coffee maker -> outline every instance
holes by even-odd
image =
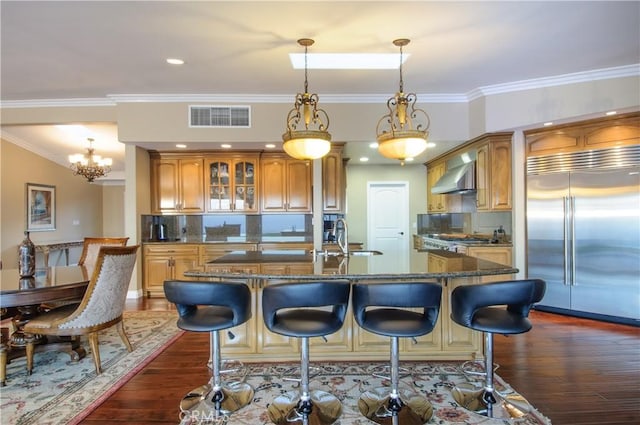
[[[150,226],[150,241],[167,241],[167,230],[166,225],[161,223],[161,218],[155,216],[152,218],[152,222]]]

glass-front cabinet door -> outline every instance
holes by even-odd
[[[207,159],[208,187],[207,212],[258,212],[257,193],[257,174],[258,155],[248,155],[246,156],[220,156]]]

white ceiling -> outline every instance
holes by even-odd
[[[640,1],[502,1],[440,1],[254,1],[0,1],[0,7],[0,94],[3,106],[22,106],[47,100],[65,101],[83,99],[113,101],[119,97],[198,95],[259,96],[292,96],[302,89],[303,71],[292,69],[287,54],[302,52],[295,40],[302,37],[314,38],[311,53],[398,52],[391,40],[407,37],[412,41],[404,50],[409,56],[403,68],[405,90],[424,96],[469,96],[486,87],[640,64]],[[397,90],[398,70],[363,71],[309,70],[309,90],[322,95],[378,96],[385,99]],[[57,160],[84,148],[83,139],[70,141],[53,126],[3,126],[2,131],[5,138],[31,146],[36,151]],[[90,129],[104,135],[106,140],[96,139],[95,150],[116,160],[115,169],[122,167],[123,145],[117,143],[117,130],[113,124],[98,123]],[[177,68],[164,63],[169,56],[185,59],[186,64]]]

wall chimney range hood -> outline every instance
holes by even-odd
[[[475,161],[475,152],[467,152],[447,162],[447,169],[445,173],[436,183],[432,188],[431,192],[434,194],[461,194],[476,191]]]

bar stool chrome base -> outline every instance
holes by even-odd
[[[386,386],[367,391],[361,395],[358,401],[358,407],[362,415],[377,423],[382,424],[420,425],[429,421],[433,414],[433,407],[427,399],[417,394],[403,390],[399,390],[398,394],[400,398],[400,408],[394,421],[394,413],[392,409],[393,401],[390,405],[391,398],[390,389]]]
[[[267,410],[270,420],[277,425],[284,425],[297,422],[305,424],[322,425],[328,425],[336,422],[342,412],[342,406],[340,401],[333,395],[327,392],[319,390],[310,390],[311,411],[308,415],[308,421],[305,422],[302,410],[309,407],[303,405],[299,392],[291,392],[280,395],[270,404]]]
[[[514,392],[504,394],[498,391],[494,391],[491,393],[495,401],[491,407],[491,416],[488,413],[486,398],[486,391],[484,387],[479,387],[470,383],[462,383],[453,388],[451,392],[454,399],[460,406],[475,413],[499,419],[513,419],[522,417],[532,410],[531,406],[523,396]]]
[[[187,415],[196,419],[207,422],[209,418],[212,420],[232,413],[247,405],[252,401],[254,393],[253,389],[249,384],[240,382],[226,383],[221,389],[222,397],[219,408],[216,408],[216,404],[213,400],[215,394],[210,384],[203,385],[189,392],[183,399],[180,404],[180,410]]]

